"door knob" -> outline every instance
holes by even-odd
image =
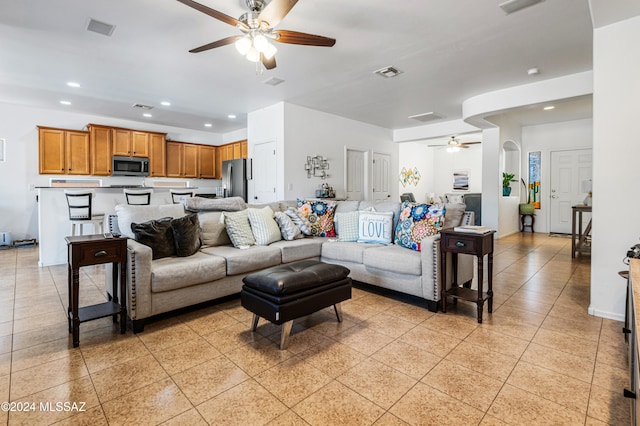
[[[559,198],[555,195],[552,195],[551,198],[556,199],[554,198]]]

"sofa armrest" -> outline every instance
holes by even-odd
[[[118,219],[117,215],[108,215],[107,218],[107,226],[108,232],[110,232],[114,234],[121,234],[118,224]]]

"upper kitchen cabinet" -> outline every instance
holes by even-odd
[[[112,173],[112,141],[111,137],[112,135],[111,128],[108,127],[89,124],[90,143],[91,175],[110,176]]]
[[[199,178],[207,178],[211,179],[216,178],[216,146],[200,145],[198,146],[199,152]]]
[[[146,132],[134,131],[126,129],[116,128],[112,128],[112,137],[113,155],[118,156],[145,157],[149,157],[149,134]]]
[[[157,177],[161,177],[166,176],[166,135],[157,133],[149,133],[149,142],[150,176]]]
[[[166,176],[170,177],[189,178],[198,178],[199,158],[198,154],[199,152],[198,146],[199,145],[173,141],[168,141],[166,144],[166,149],[167,163]]]
[[[90,160],[89,155],[90,151],[89,138],[89,132],[43,127],[39,127],[39,172],[42,174],[90,174]]]

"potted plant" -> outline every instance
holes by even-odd
[[[514,180],[515,174],[514,174],[503,172],[502,176],[503,196],[510,196],[511,190],[512,189],[510,186],[511,182],[516,182],[515,178]]]
[[[526,195],[526,203],[523,203],[519,204],[519,210],[521,214],[533,214],[535,210],[535,204],[531,204],[531,192],[529,187],[526,183],[522,177],[521,181],[524,187]]]

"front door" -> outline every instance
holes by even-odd
[[[582,182],[592,179],[592,149],[582,149],[580,150],[556,151],[551,153],[550,212],[550,224],[549,229],[551,233],[559,233],[570,234],[572,229],[572,206],[582,203],[587,194],[582,192]],[[584,224],[588,222],[589,216],[587,212]]]
[[[390,187],[391,179],[390,172],[391,158],[389,154],[373,153],[373,201],[379,202],[382,201],[387,201],[390,197]]]

